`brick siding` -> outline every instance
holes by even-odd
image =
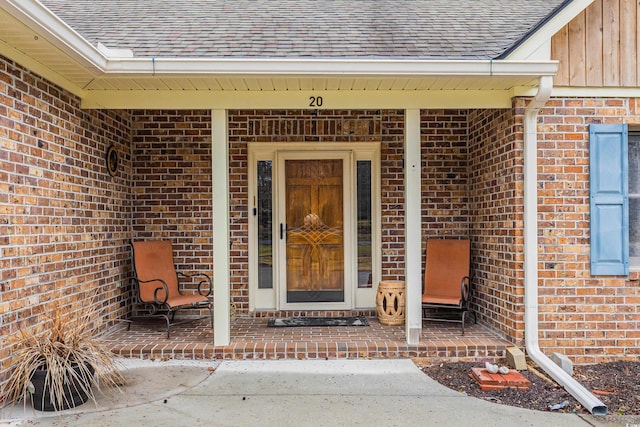
[[[213,256],[211,126],[211,114],[209,110],[184,111],[166,110],[141,110],[132,112],[132,175],[131,179],[132,195],[132,239],[163,239],[172,241],[174,260],[177,270],[187,274],[202,273],[212,276]],[[197,283],[183,280],[180,288],[187,292],[197,292]]]
[[[131,211],[129,202],[131,165],[129,150],[130,119],[128,112],[81,110],[80,100],[0,56],[0,379],[1,383],[8,356],[7,337],[23,329],[27,330],[41,321],[41,316],[56,306],[82,310],[90,301],[99,312],[96,321],[103,320],[101,329],[109,326],[128,314],[130,303],[129,283],[130,265],[127,241],[131,224]],[[105,165],[106,147],[115,146],[120,155],[120,165],[116,176],[110,176]]]
[[[475,110],[469,114],[470,211],[473,241],[472,248],[475,292],[474,305],[479,319],[513,341],[520,340],[523,335],[523,235],[523,197],[522,124],[521,117],[516,117],[513,110]]]
[[[550,100],[540,114],[538,155],[540,160],[538,169],[539,227],[538,245],[539,249],[540,317],[540,346],[551,351],[558,351],[566,354],[579,364],[640,356],[640,272],[632,272],[628,279],[620,277],[590,277],[589,202],[589,123],[640,123],[636,99],[584,99],[568,98]]]
[[[468,116],[467,110],[422,110],[421,115],[421,126],[422,183],[421,181],[422,201],[421,211],[424,241],[430,237],[470,237],[469,185]],[[397,179],[403,180],[403,171],[399,171]],[[426,247],[423,243],[423,256]]]

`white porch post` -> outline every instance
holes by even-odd
[[[408,344],[418,344],[421,338],[422,326],[421,301],[421,248],[422,238],[421,205],[421,155],[420,132],[420,109],[406,109],[405,114],[404,173],[405,184],[405,315],[406,338]]]
[[[228,117],[227,110],[215,108],[212,112],[212,148],[213,212],[213,267],[214,297],[214,346],[224,346],[230,344],[230,311],[229,260],[229,197],[228,186],[229,182],[228,173]]]

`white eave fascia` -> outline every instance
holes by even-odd
[[[6,11],[32,30],[37,34],[44,37],[79,62],[94,69],[94,71],[103,72],[107,65],[107,57],[53,13],[37,0],[0,0],[0,6]]]
[[[554,16],[545,23],[533,34],[524,42],[505,57],[508,60],[524,60],[531,57],[543,44],[551,40],[551,38],[596,0],[574,0],[567,5]]]
[[[532,76],[555,75],[557,68],[557,61],[544,61],[442,60],[365,59],[292,59],[254,58],[230,59],[226,58],[210,59],[166,58],[109,59],[105,73],[109,75],[138,75],[165,76],[198,75],[255,76],[360,76],[364,77],[379,76],[413,76],[417,77],[438,76]]]

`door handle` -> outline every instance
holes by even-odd
[[[287,230],[287,228],[286,224],[280,223],[280,240],[285,239],[286,235],[285,234]]]

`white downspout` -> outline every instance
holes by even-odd
[[[544,354],[539,347],[538,334],[538,258],[537,239],[538,233],[537,210],[538,205],[537,194],[537,121],[538,113],[550,97],[553,85],[551,76],[541,76],[538,91],[534,98],[526,108],[524,118],[524,252],[525,256],[524,269],[525,336],[526,350],[529,357],[594,415],[607,415],[607,406],[597,398]]]

